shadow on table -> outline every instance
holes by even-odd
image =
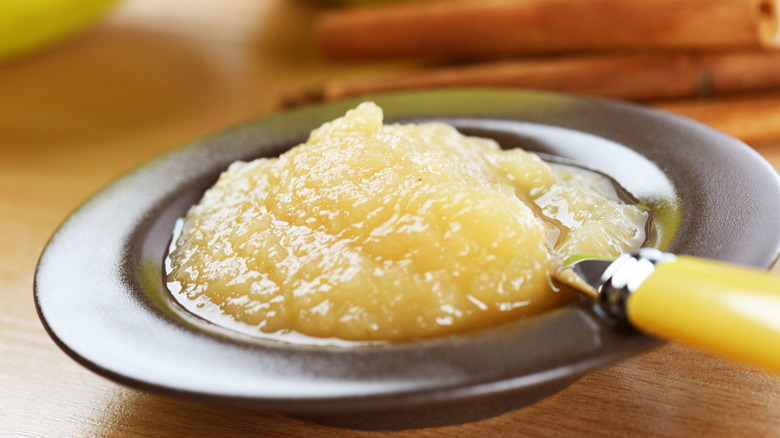
[[[345,436],[366,436],[365,432],[334,429],[305,422],[279,414],[242,409],[216,407],[168,399],[123,388],[119,387],[105,405],[101,417],[84,430],[85,436],[101,436],[120,437],[124,436],[197,437],[229,436],[234,438],[268,436],[306,437],[334,435]]]
[[[699,436],[774,436],[780,429],[780,378],[746,369],[674,344],[669,344],[660,349],[590,374],[560,393],[527,408],[488,420],[452,427],[427,430],[431,436],[472,436],[481,435],[510,436],[624,436],[628,433],[638,436]],[[421,431],[369,432],[325,427],[278,414],[241,409],[214,407],[168,399],[116,386],[116,391],[108,394],[102,413],[84,433],[88,436],[216,436],[247,437],[264,436],[313,437],[334,435],[352,437],[375,436],[419,436]]]

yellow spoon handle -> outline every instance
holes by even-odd
[[[628,319],[634,327],[651,335],[691,345],[734,359],[762,367],[780,373],[780,277],[755,269],[742,267],[686,256],[678,256],[672,261],[656,264],[654,272],[627,298],[626,307]]]

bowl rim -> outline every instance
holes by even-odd
[[[141,390],[195,400],[282,411],[329,412],[407,407],[494,394],[521,392],[549,382],[573,378],[660,344],[655,338],[615,328],[595,314],[586,300],[539,316],[474,333],[394,345],[349,348],[289,345],[264,341],[206,324],[176,307],[167,293],[162,277],[161,236],[170,235],[173,223],[233,160],[276,154],[304,140],[312,129],[368,99],[382,106],[387,121],[447,120],[468,131],[486,120],[520,126],[521,140],[559,156],[558,144],[548,144],[521,128],[559,129],[589,135],[633,151],[668,176],[684,211],[680,227],[668,246],[669,251],[764,268],[771,266],[780,253],[780,179],[774,169],[748,145],[697,122],[636,104],[534,91],[465,89],[391,93],[323,104],[264,117],[209,136],[159,156],[115,180],[84,203],[55,232],[38,261],[34,285],[36,310],[50,336],[69,356],[97,374]]]

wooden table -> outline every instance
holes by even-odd
[[[155,155],[200,136],[276,110],[279,94],[326,77],[357,75],[409,66],[405,63],[330,65],[317,57],[307,30],[318,8],[296,0],[126,0],[95,30],[52,51],[0,66],[0,342],[0,435],[50,437],[183,436],[363,436],[371,433],[326,428],[276,414],[200,406],[128,389],[102,378],[79,366],[55,346],[40,324],[33,305],[32,284],[37,258],[51,234],[73,209],[110,180]],[[592,373],[558,394],[531,407],[490,420],[457,427],[400,433],[396,435],[503,436],[569,436],[573,434],[604,436],[780,436],[780,378],[751,370],[671,343],[660,349]],[[732,120],[744,111],[779,125],[780,98],[763,96],[759,107],[723,100],[676,107],[692,115],[718,113],[711,120],[729,120],[722,128],[745,126]],[[780,167],[780,137],[752,144],[776,169]]]

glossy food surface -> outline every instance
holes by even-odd
[[[184,305],[218,324],[238,321],[266,333],[295,333],[315,337],[367,341],[398,341],[429,337],[493,326],[574,300],[575,294],[552,287],[550,280],[566,256],[579,251],[613,257],[642,245],[647,212],[634,205],[622,203],[607,177],[569,167],[554,169],[537,156],[519,149],[503,150],[493,139],[464,136],[447,123],[383,124],[382,109],[372,103],[365,103],[315,130],[306,142],[277,157],[234,163],[186,216],[180,237],[170,257],[172,286],[189,299]]]

